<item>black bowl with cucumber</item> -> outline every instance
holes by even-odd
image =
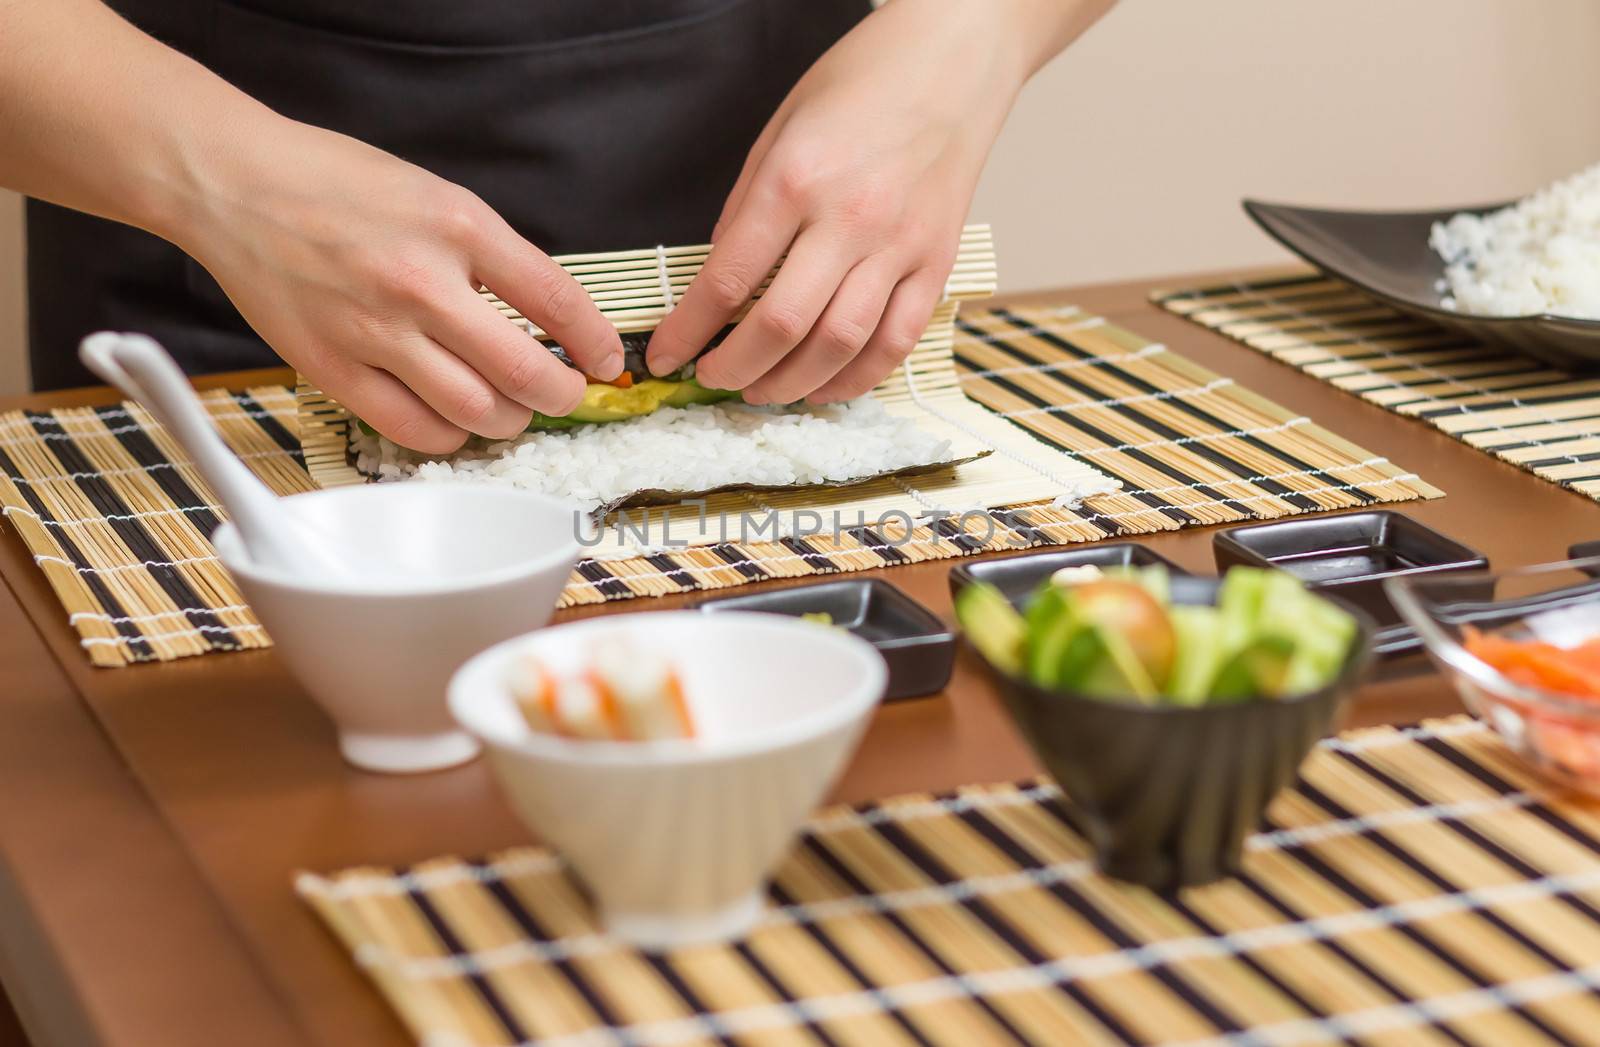
[[[1220,580],[1174,575],[1160,567],[1063,570],[1044,575],[1033,592],[1014,603],[993,586],[955,581],[955,610],[965,636],[993,673],[1019,729],[1066,794],[1073,814],[1107,874],[1161,890],[1211,881],[1238,869],[1245,837],[1257,827],[1268,802],[1290,780],[1315,741],[1331,730],[1341,699],[1357,686],[1368,664],[1374,624],[1361,611],[1308,591],[1292,575],[1274,570],[1235,567]]]

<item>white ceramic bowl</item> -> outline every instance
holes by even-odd
[[[886,686],[885,664],[871,645],[841,630],[775,615],[683,611],[610,616],[551,628],[488,650],[463,666],[450,684],[449,706],[459,722],[487,745],[492,768],[513,806],[537,836],[557,849],[591,890],[606,930],[638,946],[660,948],[731,938],[747,930],[762,914],[762,885],[850,756]],[[698,732],[695,739],[648,742],[592,742],[535,733],[526,725],[506,685],[509,664],[521,654],[543,659],[557,671],[585,663],[593,641],[622,634],[633,644],[664,653],[677,666]]]
[[[338,538],[363,540],[371,551],[413,568],[357,581],[290,574],[252,563],[235,528],[226,523],[212,536],[216,551],[267,630],[291,672],[336,723],[342,754],[355,766],[374,771],[413,772],[449,767],[475,757],[479,745],[451,721],[444,698],[450,676],[465,660],[488,645],[545,625],[579,555],[579,518],[570,505],[526,491],[489,485],[407,483],[348,487],[293,496],[284,501]]]

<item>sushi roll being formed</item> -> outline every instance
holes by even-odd
[[[527,657],[512,664],[508,685],[526,722],[534,731],[585,740],[642,741],[694,737],[694,723],[676,669],[661,656],[615,641],[595,651],[589,664],[575,673],[557,675],[539,661]]]

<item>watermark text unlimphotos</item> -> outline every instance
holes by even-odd
[[[605,525],[599,528],[581,514],[576,517],[576,537],[581,545],[592,548],[610,540],[646,548],[681,548],[701,544],[774,542],[786,538],[828,537],[837,544],[846,536],[859,543],[870,533],[872,545],[893,548],[913,542],[915,528],[924,527],[949,535],[960,533],[986,545],[995,539],[1000,525],[990,513],[979,508],[961,511],[930,509],[914,514],[897,508],[871,515],[861,510],[837,510],[826,513],[815,510],[752,509],[735,513],[708,511],[706,499],[691,499],[672,506],[619,509],[608,515]],[[1030,544],[1025,536],[1008,527],[1004,543],[1020,547]]]

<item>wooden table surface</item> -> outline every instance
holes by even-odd
[[[408,1038],[388,1007],[290,888],[295,870],[403,863],[447,853],[474,855],[530,839],[499,798],[482,763],[414,778],[363,775],[340,762],[331,728],[270,651],[214,655],[122,669],[92,669],[62,611],[13,531],[0,531],[0,822],[0,978],[38,1042],[164,1045],[401,1044]],[[1600,537],[1600,506],[1470,449],[1419,423],[1398,418],[1153,307],[1145,299],[1153,280],[1006,298],[1005,302],[1074,302],[1213,368],[1422,475],[1448,493],[1444,500],[1406,505],[1404,511],[1486,553],[1497,568],[1558,558],[1576,541]],[[835,798],[847,800],[1021,777],[1037,770],[990,690],[964,660],[944,695],[882,708]],[[1408,722],[1460,708],[1438,677],[1421,673],[1365,687],[1349,712],[1349,723]],[[881,572],[948,621],[944,560]],[[1202,572],[1212,568],[1209,530],[1198,529],[1139,539],[1182,565]],[[109,402],[107,389],[0,400],[0,409]],[[561,617],[672,608],[684,597],[576,609]],[[285,379],[281,371],[207,379],[230,386]]]

